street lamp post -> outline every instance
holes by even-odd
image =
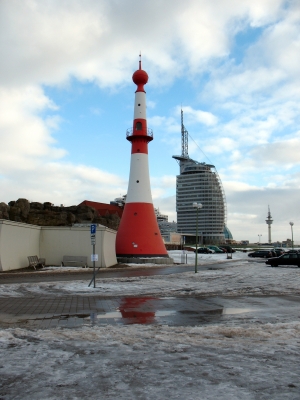
[[[195,273],[197,273],[197,267],[198,245],[198,215],[199,209],[201,209],[203,204],[195,202],[191,205],[195,208],[196,208],[196,244],[195,261]]]
[[[260,246],[260,241],[262,234],[258,234],[259,240],[259,248]]]
[[[293,222],[289,222],[289,223],[291,227],[292,241],[292,249],[294,249],[293,233],[293,227],[294,223]]]

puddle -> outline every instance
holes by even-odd
[[[176,310],[159,310],[161,311],[151,312],[146,312],[128,311],[125,315],[123,314],[119,311],[110,312],[103,314],[99,314],[95,316],[97,317],[91,315],[90,318],[91,320],[104,319],[117,319],[115,318],[123,319],[125,323],[127,321],[125,320],[130,320],[134,319],[136,323],[140,324],[152,322],[149,320],[155,317],[162,317],[174,315],[176,314]]]
[[[220,307],[214,309],[182,310],[168,309],[145,311],[141,311],[138,306],[138,299],[134,299],[135,307],[133,308],[120,308],[115,311],[104,313],[92,313],[87,319],[85,314],[85,318],[96,324],[98,320],[102,320],[118,319],[120,323],[129,324],[127,323],[144,324],[149,324],[162,317],[172,317],[180,319],[184,317],[190,318],[195,317],[201,317],[205,316],[208,317],[239,314],[255,312],[259,311],[258,309],[250,308],[236,308],[228,307],[224,308]],[[145,299],[143,299],[142,304],[145,305]],[[133,301],[130,298],[129,302]],[[169,298],[170,300],[174,298]]]
[[[104,319],[108,318],[106,319],[117,318],[122,318],[122,316],[120,312],[118,311],[114,312],[110,312],[103,314],[99,314],[95,317],[97,318],[90,318],[93,319]]]
[[[53,303],[53,309],[49,305],[45,314],[32,312],[36,303],[36,298],[29,299],[22,309],[23,313],[19,314],[19,303],[8,313],[0,314],[0,325],[9,326],[33,326],[37,328],[46,328],[59,327],[70,328],[85,325],[124,324],[166,324],[172,326],[196,326],[215,323],[230,319],[233,324],[236,319],[240,324],[243,319],[247,321],[257,318],[257,314],[266,321],[276,321],[279,314],[296,313],[298,318],[300,296],[282,296],[220,297],[199,298],[191,297],[168,297],[164,298],[144,297],[108,298],[80,296],[75,296],[71,303],[68,298],[63,298],[57,302]],[[41,310],[49,304],[49,299],[39,298]],[[63,301],[68,301],[67,306],[69,313],[65,312],[66,306]]]
[[[259,311],[258,309],[250,308],[224,308],[223,310],[223,314],[231,314],[229,315],[236,314],[240,314],[244,313],[255,312]]]

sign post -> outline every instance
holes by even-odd
[[[91,242],[91,243],[93,247],[93,257],[92,255],[93,263],[93,274],[94,288],[96,287],[95,284],[96,284],[95,280],[96,276],[95,271],[95,253],[96,235],[96,224],[92,224],[90,228]]]

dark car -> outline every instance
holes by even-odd
[[[233,253],[237,251],[230,246],[228,245],[223,245],[219,247],[225,250],[225,251],[229,253]]]
[[[210,254],[214,252],[210,249],[205,247],[201,247],[197,249],[197,253],[199,253]],[[196,249],[194,252],[196,253]]]
[[[278,248],[277,248],[273,250],[275,251],[273,252],[275,252],[277,257],[278,257],[286,252],[282,249]]]
[[[249,253],[248,256],[250,257],[265,258],[269,258],[273,257],[275,253],[273,255],[271,250],[259,250],[252,253]]]
[[[300,253],[299,253],[293,252],[295,253],[288,253],[281,255],[281,256],[269,259],[266,262],[266,264],[273,266],[271,267],[276,267],[280,265],[295,265],[299,267],[300,267]]]
[[[226,251],[222,249],[217,246],[213,245],[208,245],[210,246],[206,246],[210,249],[214,251],[212,252],[218,253],[222,253],[226,252]]]

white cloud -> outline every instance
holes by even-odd
[[[259,169],[263,165],[272,165],[275,167],[286,166],[287,168],[291,168],[300,163],[299,155],[300,151],[300,138],[294,138],[283,142],[279,141],[258,146],[252,149],[250,155],[253,163],[257,163]]]
[[[271,213],[274,220],[272,227],[272,240],[284,240],[290,236],[290,230],[289,221],[294,220],[297,231],[295,238],[300,234],[300,219],[298,210],[299,196],[298,189],[292,186],[288,188],[259,188],[239,181],[233,182],[223,181],[226,194],[228,210],[228,226],[232,233],[235,239],[248,239],[253,242],[257,241],[258,234],[263,234],[262,242],[267,242],[268,238],[266,219],[268,210],[268,205],[270,205]]]
[[[300,61],[300,40],[299,33],[300,11],[299,2],[291,2],[289,9],[285,11],[284,18],[277,23],[269,27],[258,42],[250,50],[246,62],[253,65],[261,65],[263,64],[269,68],[271,67],[281,71],[289,78],[295,78],[299,79],[300,75],[298,66]]]
[[[6,202],[22,197],[38,201],[54,201],[54,197],[57,203],[72,204],[81,202],[88,194],[92,197],[96,196],[108,202],[114,198],[120,191],[124,192],[127,184],[122,179],[114,175],[96,168],[83,165],[75,165],[61,160],[66,155],[66,151],[56,146],[52,131],[58,129],[60,122],[60,117],[56,115],[48,116],[44,119],[40,116],[40,112],[49,111],[57,112],[57,106],[48,99],[40,88],[35,86],[28,86],[12,89],[0,89],[0,101],[2,108],[0,116],[0,171],[2,194],[1,200]]]
[[[241,3],[234,0],[211,2],[207,0],[200,1],[188,0],[184,3],[178,0],[142,2],[135,0],[129,0],[125,3],[114,0],[107,2],[88,0],[83,3],[54,0],[46,3],[35,0],[1,2],[2,25],[1,37],[5,36],[1,49],[2,59],[0,74],[3,84],[62,83],[72,75],[83,80],[95,80],[102,86],[109,86],[122,83],[126,79],[136,58],[137,49],[145,49],[145,58],[151,62],[149,71],[152,76],[164,74],[166,81],[183,73],[184,64],[194,72],[215,57],[222,57],[230,51],[231,24],[236,20],[248,18],[254,25],[267,24],[280,15],[280,5],[285,2],[267,0],[256,2],[248,0]]]
[[[147,103],[147,107],[150,109],[154,109],[156,107],[156,103],[155,102],[150,100],[150,102],[148,99]]]
[[[220,154],[224,152],[224,151],[228,152],[230,151],[231,152],[235,150],[237,146],[238,145],[236,141],[232,139],[224,137],[223,138],[221,137],[216,141],[215,137],[213,140],[209,140],[202,146],[205,153],[216,154]]]
[[[180,132],[180,125],[178,121],[173,117],[157,116],[155,116],[151,117],[147,117],[148,125],[156,128],[160,128],[167,134],[169,133]]]
[[[209,126],[217,124],[218,118],[215,116],[210,112],[200,110],[196,110],[189,106],[184,106],[183,105],[182,110],[184,114],[186,122],[191,124],[195,123],[199,123],[199,122]]]
[[[0,180],[3,193],[1,200],[7,202],[22,197],[24,197],[32,201],[38,201],[43,202],[48,201],[67,205],[78,204],[85,199],[90,200],[102,199],[100,200],[108,203],[121,193],[125,193],[127,189],[127,182],[122,180],[117,176],[95,168],[87,166],[48,161],[42,162],[40,159],[35,165],[30,168],[23,168],[21,164],[13,170],[9,168],[5,174],[5,179]]]
[[[0,119],[0,137],[2,145],[0,148],[0,170],[2,174],[6,173],[9,169],[18,169],[22,164],[22,168],[29,169],[35,166],[37,161],[50,157],[55,160],[62,157],[66,154],[65,150],[55,147],[55,142],[49,130],[49,119],[45,121],[40,117],[37,114],[43,110],[49,109],[56,110],[57,108],[43,93],[41,89],[37,87],[31,86],[17,89],[0,89],[0,100],[2,107]],[[56,124],[58,120],[56,116]]]
[[[300,180],[295,167],[297,163],[300,92],[299,85],[299,5],[297,1],[271,0],[187,0],[117,1],[62,1],[13,0],[1,2],[0,51],[2,55],[0,69],[0,100],[1,104],[0,129],[0,175],[5,201],[25,197],[40,201],[53,200],[52,193],[58,203],[75,203],[87,198],[108,201],[126,191],[127,183],[117,176],[93,167],[69,163],[63,160],[68,151],[55,141],[54,130],[59,130],[63,119],[61,109],[43,92],[43,85],[66,87],[74,78],[86,82],[94,82],[101,87],[115,90],[126,83],[136,65],[138,53],[141,49],[152,84],[161,92],[179,77],[185,79],[198,94],[184,106],[185,124],[196,142],[190,141],[190,153],[196,155],[199,150],[195,142],[209,154],[217,155],[216,160],[222,167],[232,226],[243,234],[240,215],[253,222],[246,233],[254,232],[265,211],[259,213],[257,207],[265,208],[267,203],[276,201],[283,206],[274,208],[274,212],[285,217],[298,215],[296,205],[297,191],[293,191],[293,186],[298,188]],[[180,131],[180,110],[172,103],[169,110],[148,119],[149,126],[155,127],[158,135],[173,148],[181,146],[177,136]],[[153,197],[163,213],[174,215],[175,199],[170,193],[176,178],[167,176],[153,180]],[[236,34],[246,32],[249,27],[261,28],[261,35],[251,46],[247,45],[244,56],[237,64],[231,52]],[[148,104],[149,110],[160,108],[154,96]],[[97,115],[104,110],[97,107],[89,110]],[[257,188],[256,179],[267,189]],[[288,175],[283,173],[283,168],[292,168]],[[236,179],[233,185],[225,182]],[[202,71],[209,77],[204,79]]]

